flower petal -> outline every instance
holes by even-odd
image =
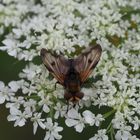
[[[5,98],[2,96],[0,96],[0,104],[3,104],[5,102]]]
[[[2,91],[2,90],[5,86],[3,82],[1,80],[0,83],[0,91]]]
[[[69,127],[71,127],[77,124],[79,122],[77,120],[69,119],[69,118],[65,120],[66,125]]]
[[[79,116],[78,112],[73,108],[72,109],[68,111],[68,117],[71,118],[78,118]]]
[[[75,126],[76,130],[76,131],[81,133],[82,132],[84,127],[85,127],[83,123],[81,123]]]
[[[90,124],[91,126],[94,125],[95,121],[95,115],[91,112],[87,110],[83,112],[84,120],[85,118],[86,123]]]

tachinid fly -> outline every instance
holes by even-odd
[[[79,56],[74,59],[67,59],[62,55],[55,55],[43,48],[41,50],[40,54],[43,62],[46,67],[53,76],[57,79],[58,83],[62,85],[63,86],[65,91],[64,98],[68,101],[75,103],[84,97],[84,93],[81,92],[81,88],[83,84],[87,79],[92,72],[93,70],[96,66],[100,59],[101,54],[102,50],[100,45],[94,45],[96,46],[91,46],[86,48]]]

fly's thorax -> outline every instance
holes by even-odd
[[[79,74],[74,68],[72,64],[72,60],[70,60],[71,62],[70,68],[67,74],[66,75],[64,82],[65,88],[67,91],[73,93],[81,91],[80,90],[80,78]]]

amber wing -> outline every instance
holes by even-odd
[[[43,48],[40,53],[42,60],[44,64],[49,71],[58,81],[61,85],[64,85],[64,82],[65,76],[67,73],[69,69],[69,63],[68,58],[67,60],[64,56],[60,55],[55,55]]]
[[[80,75],[81,83],[82,83],[87,80],[87,79],[92,72],[94,68],[95,68],[98,63],[99,62],[102,50],[101,46],[99,45],[95,45],[97,46],[92,46],[88,47],[75,59],[74,60],[74,67],[76,70]]]

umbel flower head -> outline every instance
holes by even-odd
[[[84,129],[87,128],[94,130],[92,136],[87,136],[87,139],[94,140],[104,139],[105,140],[111,139],[122,140],[136,140],[140,139],[139,135],[137,133],[140,129],[140,61],[140,0],[122,0],[50,0],[4,0],[0,2],[0,52],[4,51],[10,56],[15,58],[19,62],[25,61],[26,63],[25,67],[18,73],[18,80],[12,79],[7,83],[0,79],[0,104],[4,104],[9,110],[8,121],[13,121],[15,126],[23,127],[30,120],[33,124],[33,133],[35,134],[40,126],[46,133],[44,140],[62,139],[63,135],[60,134],[66,126],[71,127],[78,133],[83,133]],[[82,91],[85,95],[74,107],[72,103],[68,105],[64,97],[64,89],[62,85],[58,84],[56,85],[57,80],[51,76],[49,72],[41,62],[40,54],[40,50],[44,48],[57,55],[62,54],[67,58],[74,58],[81,54],[82,50],[89,47],[90,44],[99,44],[102,48],[102,55],[98,65],[82,87],[81,93]],[[60,117],[65,123],[61,124]]]

